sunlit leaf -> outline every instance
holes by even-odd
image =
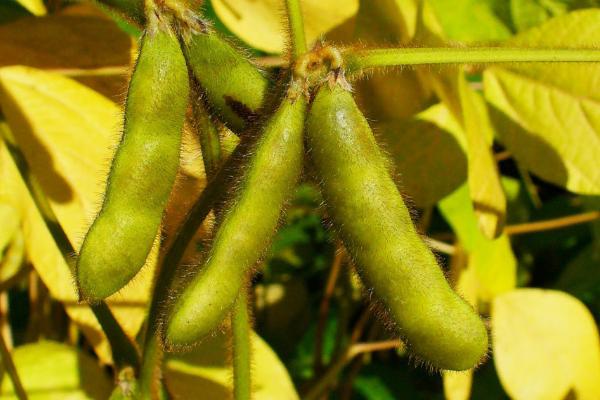
[[[586,194],[600,194],[600,169],[596,167],[600,154],[600,69],[594,64],[569,64],[515,66],[489,69],[484,74],[485,96],[495,109],[494,121],[502,143],[511,151],[523,167],[545,180],[577,193]],[[571,13],[551,20],[539,27],[523,33],[506,43],[510,46],[565,47],[595,48],[600,37],[600,10],[585,10]]]
[[[563,292],[537,289],[518,289],[494,298],[492,306],[492,328],[494,357],[495,365],[504,388],[513,399],[540,400],[562,400],[566,398],[589,399],[600,399],[600,339],[594,319],[584,305],[571,296]]]
[[[494,136],[485,102],[479,94],[469,87],[463,74],[459,74],[458,88],[462,110],[464,130],[467,144],[468,166],[468,181],[470,193],[479,226],[484,235],[491,239],[498,237],[504,225],[506,210],[506,199],[500,181],[498,169],[491,148],[491,141]]]
[[[457,235],[461,244],[468,253],[468,268],[475,271],[477,282],[477,298],[483,302],[489,302],[496,296],[514,288],[516,284],[516,261],[508,238],[504,233],[497,239],[491,240],[484,236],[479,229],[477,221],[472,204],[469,199],[469,189],[467,185],[463,185],[451,194],[439,202],[439,208],[442,214]]]
[[[76,79],[102,93],[108,95],[114,100],[120,100],[126,88],[126,73],[131,62],[133,41],[128,35],[121,31],[112,20],[95,16],[67,15],[52,15],[38,18],[22,18],[9,24],[0,25],[0,66],[19,65],[26,65],[39,68],[70,72]],[[114,73],[89,71],[102,68],[117,69]],[[123,71],[117,70],[123,66]]]
[[[45,5],[43,0],[15,0],[19,3],[33,14],[37,16],[40,16],[46,14],[47,12]]]
[[[465,152],[461,143],[462,136],[461,129],[444,105],[438,104],[417,115],[413,119],[392,121],[381,123],[374,123],[374,129],[385,150],[391,157],[399,174],[400,187],[415,204],[420,207],[432,206],[439,200],[451,192],[466,180],[467,165]]]
[[[284,12],[286,3],[282,0],[212,0],[212,4],[217,15],[230,30],[252,47],[271,53],[279,53],[283,52],[288,39],[287,32],[287,23]],[[321,35],[339,25],[356,13],[358,8],[358,0],[306,0],[301,2],[304,19],[307,41],[312,44]]]
[[[493,1],[473,0],[458,0],[454,1],[440,0],[426,0],[431,6],[444,31],[445,36],[449,39],[459,41],[470,41],[477,42],[499,40],[506,39],[512,34],[499,16],[495,11]]]
[[[26,67],[8,67],[0,69],[0,106],[34,174],[40,182],[59,220],[75,249],[79,248],[83,237],[99,206],[110,159],[118,140],[119,110],[113,103],[95,92],[67,78]],[[11,204],[20,210],[23,222],[27,252],[29,258],[54,298],[64,302],[68,313],[82,328],[105,362],[111,361],[103,335],[95,318],[87,306],[78,303],[71,272],[44,224],[5,148],[3,148],[2,161],[3,184],[0,188],[0,196],[12,199]],[[127,333],[133,336],[137,333],[145,314],[144,304],[151,282],[152,270],[158,250],[156,246],[146,266],[130,285],[108,300]]]
[[[232,379],[229,353],[230,349],[229,339],[224,333],[220,333],[207,339],[191,352],[180,355],[170,355],[166,362],[165,375],[165,381],[168,388],[176,397],[187,398],[202,398],[211,399],[230,398],[232,391]],[[297,394],[286,369],[272,349],[256,334],[252,332],[252,371],[253,399],[260,400],[298,399]]]
[[[466,400],[470,399],[471,388],[473,377],[473,370],[469,370],[464,372],[448,371],[443,371],[443,375],[444,395],[446,400]]]
[[[37,343],[29,344],[16,348],[12,355],[18,373],[29,399],[36,400],[52,400],[67,399],[71,400],[88,399],[107,399],[113,385],[106,373],[92,357],[77,349],[61,343],[46,341],[42,341]],[[0,399],[17,399],[11,381],[5,372],[2,381]]]

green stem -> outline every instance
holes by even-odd
[[[13,385],[14,390],[16,395],[19,400],[27,400],[28,397],[19,377],[19,376],[5,341],[4,336],[0,333],[0,353],[2,360],[3,365],[9,376]]]
[[[59,222],[43,190],[36,177],[32,174],[26,159],[18,145],[11,130],[4,121],[0,121],[0,131],[9,152],[32,198],[66,263],[72,271],[74,266],[74,260],[73,256],[76,252]],[[120,368],[128,365],[137,369],[139,365],[139,358],[137,349],[117,321],[105,302],[90,306],[108,339],[111,347],[115,364]]]
[[[250,330],[250,321],[248,309],[248,298],[247,289],[243,288],[240,292],[236,301],[232,316],[233,346],[233,368],[234,400],[249,400],[251,397],[251,353]]]
[[[238,145],[234,151],[214,177],[207,185],[193,206],[177,233],[158,270],[149,311],[147,332],[143,352],[143,358],[140,374],[140,388],[144,398],[153,398],[153,383],[160,378],[160,369],[163,352],[159,343],[158,334],[159,322],[163,305],[167,303],[169,293],[176,274],[177,269],[188,245],[212,208],[213,204],[223,197],[234,165],[239,161],[243,145]]]
[[[288,17],[290,32],[292,47],[292,53],[296,59],[307,52],[307,45],[305,36],[303,18],[299,0],[286,0],[287,15]]]
[[[348,73],[356,73],[370,68],[409,65],[454,64],[479,64],[502,63],[537,62],[600,62],[600,50],[590,49],[541,49],[490,47],[472,48],[401,48],[358,50],[349,50],[344,53]]]

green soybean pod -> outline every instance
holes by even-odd
[[[245,282],[248,273],[256,264],[267,248],[277,226],[283,206],[291,194],[302,171],[303,159],[303,128],[306,105],[303,97],[296,100],[284,99],[278,110],[267,121],[251,155],[233,201],[223,215],[223,219],[217,230],[203,266],[173,305],[171,314],[167,320],[164,341],[168,348],[179,348],[197,343],[218,326],[230,310]]]
[[[204,90],[208,101],[220,117],[235,131],[239,131],[246,127],[248,120],[255,116],[264,103],[269,83],[265,75],[242,54],[214,32],[195,32],[189,35],[184,35],[184,52],[195,77]]]
[[[367,121],[358,108],[351,94],[337,84],[332,89],[325,85],[320,88],[308,112],[306,134],[312,160],[321,180],[321,189],[332,220],[367,284],[372,288],[374,293],[385,305],[411,350],[421,359],[440,369],[461,370],[472,368],[482,360],[488,349],[487,331],[482,321],[470,305],[451,289],[433,254],[415,230],[408,210],[388,170],[388,162],[379,149]]]
[[[138,59],[130,82],[126,101],[123,134],[112,163],[102,207],[84,240],[76,266],[76,277],[81,297],[93,303],[116,292],[132,279],[144,264],[158,232],[163,212],[174,183],[179,164],[181,137],[188,99],[189,83],[186,64],[177,38],[169,26],[155,20],[142,37]]]

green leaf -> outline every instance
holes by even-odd
[[[495,240],[491,240],[484,236],[479,229],[477,221],[470,199],[468,185],[463,185],[441,201],[438,206],[442,214],[459,238],[461,244],[468,253],[468,269],[474,268],[477,282],[477,297],[484,302],[490,302],[495,296],[512,289],[516,286],[516,261],[508,237],[504,234]]]
[[[497,371],[503,386],[512,399],[519,400],[562,400],[566,398],[589,399],[600,399],[600,339],[594,319],[584,305],[576,299],[564,292],[536,289],[517,289],[495,298],[492,307],[492,328],[494,359]]]
[[[433,9],[438,20],[441,25],[446,37],[450,40],[472,42],[476,42],[502,40],[508,38],[511,34],[509,28],[505,25],[500,17],[495,11],[496,4],[502,1],[462,0],[449,1],[445,0],[427,0]]]
[[[15,349],[13,353],[13,360],[25,390],[30,400],[89,399],[105,399],[109,396],[112,386],[111,380],[95,360],[88,355],[74,348],[61,343],[46,341],[42,341],[37,343],[24,345]],[[2,381],[0,399],[16,399],[12,385],[8,376],[4,374]]]
[[[510,10],[513,22],[515,27],[519,32],[533,27],[542,23],[551,18],[559,16],[576,9],[590,7],[597,7],[600,3],[596,0],[510,0]]]
[[[594,64],[590,64],[532,65],[519,65],[501,68],[496,67],[486,70],[484,74],[485,97],[495,108],[492,117],[501,141],[514,155],[524,168],[543,179],[577,193],[586,194],[600,194],[600,169],[596,167],[600,154],[600,69]],[[539,27],[523,33],[506,42],[506,46],[537,47],[571,47],[592,48],[597,45],[600,35],[600,10],[585,10],[571,13],[551,20]]]
[[[501,233],[505,221],[506,207],[506,201],[499,175],[498,168],[494,159],[491,147],[494,134],[489,117],[487,107],[482,97],[469,86],[464,74],[460,73],[458,80],[458,89],[462,111],[463,123],[467,146],[468,164],[468,181],[470,193],[480,230],[490,239],[496,238]]]
[[[373,124],[374,131],[378,133],[378,139],[394,161],[396,169],[400,176],[400,187],[417,207],[422,207],[432,206],[439,200],[450,193],[466,180],[467,174],[467,167],[466,156],[461,142],[463,134],[460,127],[446,107],[441,104],[433,106],[409,120],[399,120]]]
[[[229,340],[225,334],[221,332],[207,339],[200,345],[189,353],[178,355],[169,355],[166,361],[165,376],[165,382],[169,391],[177,398],[219,399],[229,398],[232,388],[231,372],[229,362]],[[259,400],[280,399],[298,399],[297,394],[286,369],[272,349],[257,335],[253,332],[251,339],[252,343],[252,375],[253,399]]]

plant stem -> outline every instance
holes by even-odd
[[[231,170],[240,159],[240,155],[244,146],[240,143],[214,177],[207,185],[200,196],[192,207],[178,231],[157,272],[156,281],[149,310],[148,325],[143,353],[143,359],[140,374],[140,389],[144,398],[152,398],[152,389],[155,378],[160,376],[160,366],[162,358],[162,350],[159,344],[158,335],[159,320],[162,313],[162,308],[167,302],[169,293],[179,265],[186,249],[197,231],[211,210],[214,203],[223,197],[227,183],[231,176]]]
[[[330,306],[330,301],[333,295],[340,271],[344,255],[344,251],[342,246],[338,245],[330,271],[326,285],[323,298],[320,304],[315,338],[315,350],[314,365],[313,367],[316,375],[321,372],[323,365],[323,338]]]
[[[16,141],[12,132],[5,122],[0,120],[0,131],[9,152],[33,200],[58,248],[61,253],[66,264],[73,272],[74,257],[76,252],[59,222],[41,186],[36,178],[32,173],[26,160]],[[115,364],[120,368],[128,365],[137,369],[139,365],[139,357],[136,347],[124,331],[104,301],[90,307],[102,328],[110,344]]]
[[[513,235],[537,232],[561,228],[573,225],[594,221],[600,219],[600,211],[593,211],[584,213],[565,217],[542,221],[532,222],[507,226],[505,228],[506,234]]]
[[[502,63],[537,62],[600,62],[600,50],[592,49],[536,49],[492,47],[476,47],[472,48],[400,48],[357,50],[349,50],[344,53],[348,74],[356,73],[370,68],[409,65],[455,64],[479,64]]]
[[[22,384],[8,348],[3,335],[0,332],[0,353],[2,360],[3,365],[9,376],[13,385],[14,390],[16,395],[19,400],[27,400],[28,397],[24,388]]]
[[[247,290],[244,286],[240,292],[237,299],[233,310],[232,317],[233,347],[233,376],[234,400],[249,400],[251,397],[251,353],[250,330],[250,321],[248,309],[248,297]]]
[[[332,384],[345,366],[357,355],[369,352],[390,350],[403,346],[402,342],[398,340],[389,340],[389,341],[366,343],[356,343],[348,346],[345,352],[333,362],[331,363],[326,371],[311,389],[307,392],[303,399],[308,400],[318,399],[322,392],[327,389],[328,386]]]
[[[307,50],[306,38],[305,37],[303,18],[299,0],[286,0],[287,15],[288,17],[290,32],[292,47],[292,53],[295,58],[297,58],[304,54]]]

